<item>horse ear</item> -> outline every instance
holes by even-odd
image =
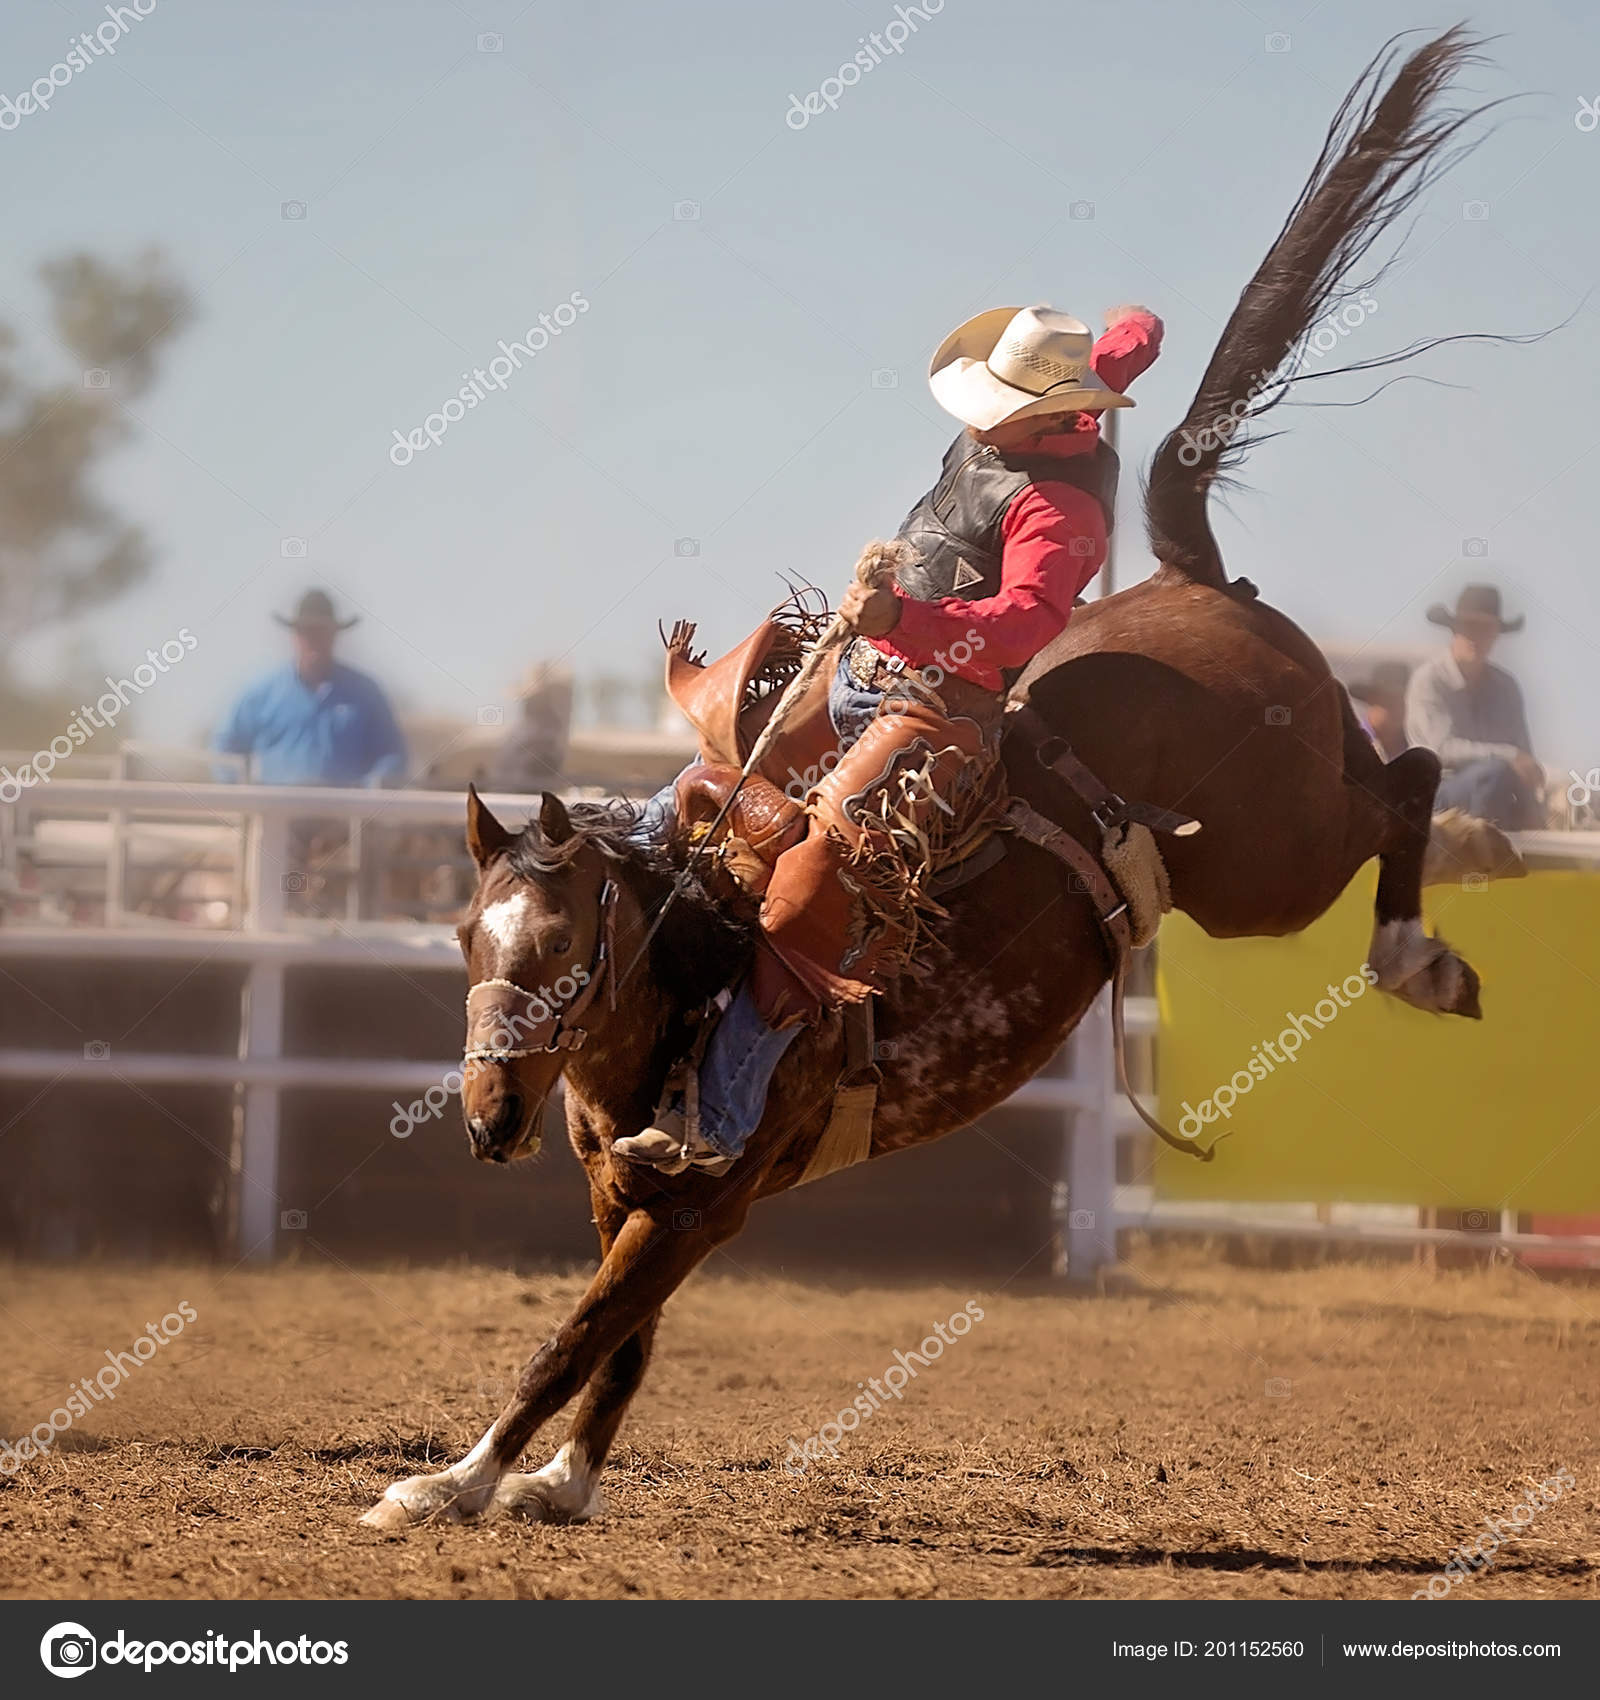
[[[474,785],[469,783],[467,794],[467,844],[477,866],[482,870],[497,856],[509,848],[514,841],[514,835],[506,830],[479,796]]]
[[[553,846],[561,844],[572,835],[573,828],[564,804],[556,793],[544,792],[542,796],[538,820],[541,834],[547,843]]]

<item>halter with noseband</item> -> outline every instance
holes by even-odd
[[[494,978],[475,983],[466,994],[469,1044],[463,1055],[464,1064],[503,1063],[530,1056],[580,1049],[587,1040],[587,1029],[575,1024],[596,998],[603,984],[607,986],[609,1008],[615,1010],[616,978],[609,971],[615,948],[615,914],[618,891],[617,883],[608,877],[600,893],[596,949],[585,980],[575,997],[562,1008],[553,1008],[541,993],[532,992],[506,979]],[[492,1019],[503,1033],[524,1038],[520,1046],[472,1045],[469,1039],[481,1022],[485,1028]],[[473,1005],[479,994],[487,992],[492,996]],[[524,1005],[520,1011],[514,1006],[518,1000]]]

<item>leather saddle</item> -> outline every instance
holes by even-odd
[[[677,815],[691,842],[704,835],[732,793],[750,751],[806,653],[807,634],[782,620],[768,617],[742,644],[709,665],[692,649],[696,626],[680,620],[666,638],[665,684],[669,695],[699,736],[700,760],[679,776],[676,786]],[[741,889],[756,896],[765,890],[777,857],[806,836],[805,796],[826,770],[825,759],[838,754],[838,740],[828,712],[829,675],[825,668],[790,714],[784,731],[759,770],[746,781],[721,830],[720,859]]]

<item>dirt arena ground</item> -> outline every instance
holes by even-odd
[[[207,1268],[8,1270],[2,1304],[9,1339],[0,1432],[15,1438],[180,1301],[197,1317],[59,1441],[53,1455],[0,1478],[0,1595],[28,1597],[1406,1597],[1532,1486],[1567,1468],[1577,1483],[1452,1597],[1595,1597],[1600,1591],[1595,1400],[1600,1364],[1600,1286],[1546,1283],[1509,1269],[1437,1273],[1406,1262],[1275,1272],[1234,1268],[1194,1250],[1136,1256],[1130,1289],[1105,1298],[944,1287],[836,1289],[766,1278],[720,1263],[669,1308],[655,1365],[606,1476],[610,1516],[589,1526],[437,1526],[387,1538],[356,1523],[390,1478],[442,1465],[477,1437],[518,1366],[581,1290],[581,1274],[524,1277],[480,1269],[378,1272],[306,1267],[223,1275]],[[970,1301],[984,1316],[822,1462],[797,1477],[780,1467],[789,1451]]]

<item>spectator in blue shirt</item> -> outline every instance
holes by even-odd
[[[293,633],[294,661],[247,688],[212,741],[216,751],[252,757],[260,782],[285,785],[382,786],[397,784],[405,771],[405,744],[384,691],[372,678],[335,660],[336,635],[356,623],[355,618],[339,620],[330,596],[320,588],[305,591],[291,617],[274,616]]]

